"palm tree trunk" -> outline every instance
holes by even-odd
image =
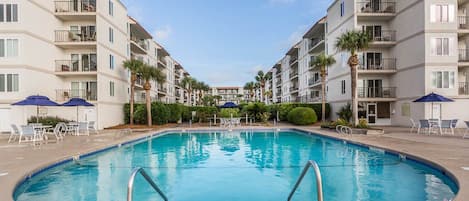
[[[321,121],[324,122],[325,122],[326,118],[326,95],[325,90],[326,80],[326,76],[324,72],[322,72],[321,75],[321,89],[322,95],[321,93],[322,99],[322,108],[321,115],[322,113]]]
[[[146,101],[147,117],[147,123],[148,127],[151,127],[152,125],[152,121],[151,106],[151,102],[150,89],[152,88],[148,86],[150,86],[149,82],[146,82],[144,87],[145,89],[146,97]]]
[[[357,74],[356,65],[352,65],[351,68],[351,76],[352,102],[352,118],[353,125],[356,125],[358,122],[358,106],[357,82]]]
[[[130,115],[129,114],[130,118],[130,125],[132,126],[134,122],[134,94],[135,93],[134,88],[135,84],[136,83],[132,82],[130,88]]]

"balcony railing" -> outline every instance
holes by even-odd
[[[94,31],[88,32],[84,32],[76,30],[56,30],[55,33],[55,42],[92,42],[96,41],[96,32]]]
[[[311,49],[316,47],[316,45],[322,42],[323,40],[324,42],[325,36],[323,35],[321,35],[317,38],[315,38],[311,39],[311,41],[309,45],[309,50],[311,50]]]
[[[299,88],[297,87],[290,87],[290,92],[293,92],[298,91]]]
[[[54,2],[55,6],[55,12],[58,13],[83,13],[96,12],[96,0],[76,0],[74,1],[56,1]]]
[[[394,58],[386,58],[384,59],[377,60],[369,59],[366,63],[362,62],[358,67],[358,70],[371,70],[375,71],[384,70],[396,70],[396,59]]]
[[[131,36],[130,39],[143,49],[146,50],[148,50],[147,43],[146,45],[145,40],[139,39],[137,37]]]
[[[56,100],[59,101],[66,101],[72,98],[81,98],[90,101],[96,101],[97,99],[97,89],[86,90],[84,89],[57,89],[56,92]]]
[[[396,87],[359,87],[358,90],[358,97],[361,98],[396,98]]]
[[[165,67],[167,65],[166,60],[165,61],[164,57],[159,56],[157,57],[158,61],[159,62],[161,62]]]
[[[298,61],[298,57],[291,57],[290,60],[290,64],[292,64]]]
[[[321,79],[317,79],[311,78],[308,80],[308,85],[311,86],[317,84],[321,82]]]
[[[144,83],[145,83],[144,79],[140,78],[142,77],[137,77],[135,84],[143,87]]]
[[[372,42],[395,42],[396,40],[396,31],[392,30],[380,30],[382,31],[372,32],[368,32],[368,33],[371,38]]]
[[[395,1],[387,0],[371,0],[367,1],[363,1],[357,2],[357,12],[360,13],[369,13],[374,14],[374,13],[378,14],[387,13],[391,13],[391,14],[396,12],[396,3]]]
[[[469,62],[469,49],[459,49],[458,58],[460,62]]]
[[[298,72],[291,72],[290,74],[290,78],[293,78],[298,76]]]
[[[56,72],[96,72],[97,70],[97,63],[92,61],[91,62],[87,62],[81,61],[81,66],[79,60],[56,60],[55,62],[56,68]]]
[[[467,82],[459,82],[459,95],[469,95],[469,83]]]
[[[460,30],[461,29],[469,29],[469,16],[458,16],[458,21]]]

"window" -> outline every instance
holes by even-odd
[[[346,85],[345,80],[342,80],[341,83],[341,94],[345,94],[346,92]]]
[[[0,4],[0,22],[17,22],[18,20],[18,8],[17,4]]]
[[[430,16],[431,17],[430,21],[433,22],[444,23],[453,22],[455,17],[454,11],[455,13],[454,5],[450,4],[433,4],[435,5],[431,5],[431,9]]]
[[[0,74],[0,92],[18,92],[19,90],[19,78],[18,74]]]
[[[18,55],[18,39],[0,39],[0,58],[5,57],[11,58],[12,57],[17,57]]]
[[[109,0],[109,15],[112,16],[113,16],[113,12],[114,14],[113,9],[113,4],[112,0]]]
[[[435,88],[454,88],[455,78],[455,72],[453,71],[436,71],[432,72],[432,87]]]
[[[431,54],[434,56],[448,56],[450,55],[450,51],[452,44],[453,38],[432,38],[431,41]]]
[[[111,81],[110,84],[110,95],[112,98],[115,94],[115,87],[114,82]]]
[[[343,17],[345,13],[345,2],[342,0],[341,4],[340,5],[340,16]]]
[[[109,31],[109,40],[112,44],[114,41],[114,33],[112,28],[110,26]]]
[[[109,59],[110,57],[110,69],[113,70],[115,66],[114,67],[115,63],[114,60],[114,56],[112,55],[110,55]]]

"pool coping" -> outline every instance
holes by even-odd
[[[94,149],[90,151],[74,155],[70,155],[56,159],[38,166],[27,172],[17,180],[12,190],[9,194],[12,200],[14,200],[14,195],[18,188],[31,178],[51,169],[69,162],[83,158],[87,158],[106,151],[123,146],[139,142],[143,140],[162,136],[174,132],[178,132],[187,133],[195,131],[200,132],[232,131],[281,131],[297,131],[305,133],[309,135],[314,135],[337,141],[341,141],[363,148],[370,149],[376,149],[384,151],[384,153],[396,156],[400,158],[404,157],[407,160],[422,164],[439,171],[453,181],[458,189],[453,201],[459,201],[459,196],[463,190],[460,186],[460,181],[454,173],[443,165],[435,161],[433,161],[423,156],[417,154],[404,151],[398,151],[392,148],[364,143],[348,138],[342,138],[342,136],[348,137],[345,135],[332,135],[324,133],[326,131],[320,130],[309,130],[304,128],[286,127],[279,128],[265,127],[263,128],[236,128],[232,129],[208,128],[195,128],[177,129],[171,128],[154,131],[150,131],[139,136],[134,136],[137,138],[121,142],[115,143],[111,143],[102,147]]]

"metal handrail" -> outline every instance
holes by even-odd
[[[288,197],[288,201],[290,201],[292,198],[295,192],[308,171],[310,167],[314,167],[313,168],[315,172],[317,189],[317,200],[319,201],[323,201],[322,182],[321,174],[319,168],[318,164],[314,161],[313,160],[309,160],[305,166],[303,170],[294,187],[290,193]]]
[[[168,199],[161,190],[151,178],[144,170],[143,168],[139,167],[138,167],[134,169],[130,177],[128,182],[127,195],[127,201],[132,201],[133,195],[133,188],[135,176],[139,173],[140,173],[151,186],[163,199],[163,200],[168,201]]]

